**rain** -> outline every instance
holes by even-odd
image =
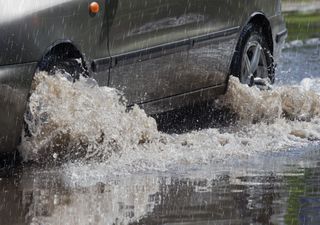
[[[0,42],[0,105],[0,166],[0,225],[144,225],[265,224],[320,224],[320,10],[320,0],[282,0],[281,8],[278,0],[267,1],[193,0],[121,0],[99,1],[74,0],[44,1],[15,0],[11,2],[1,2],[0,31],[6,35]],[[239,20],[247,22],[251,11],[259,7],[267,13],[276,12],[275,21],[252,20],[252,25],[238,26]],[[52,45],[42,52],[38,49],[52,41]],[[277,34],[267,34],[269,25]],[[283,17],[285,21],[283,28],[279,21]]]

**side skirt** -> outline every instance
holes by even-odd
[[[198,103],[205,102],[213,99],[218,96],[223,94],[226,92],[227,84],[228,83],[225,83],[211,87],[205,88],[187,93],[169,97],[153,101],[138,104],[141,108],[145,110],[147,114],[151,115],[169,111],[186,106],[190,106],[194,105]],[[130,105],[129,108],[134,106]]]

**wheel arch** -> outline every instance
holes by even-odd
[[[274,45],[273,41],[272,30],[270,22],[267,17],[263,12],[254,12],[249,18],[245,24],[243,28],[248,24],[251,23],[259,26],[260,28],[261,26],[262,31],[264,34],[268,43],[269,48],[272,55],[274,52]]]
[[[41,71],[45,71],[51,61],[54,60],[73,58],[80,59],[81,61],[81,65],[85,70],[88,74],[88,68],[87,66],[88,64],[86,59],[79,49],[72,41],[68,40],[58,40],[49,46],[44,52],[38,62],[37,69]]]

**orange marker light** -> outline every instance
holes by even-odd
[[[96,2],[92,2],[89,7],[90,13],[94,13],[95,14],[99,12],[100,8],[99,4]]]

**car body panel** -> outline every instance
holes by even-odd
[[[160,1],[156,0],[142,1],[119,0],[117,6],[115,15],[111,26],[109,39],[110,43],[110,54],[112,58],[117,58],[121,55],[138,51],[141,49],[153,49],[145,60],[143,51],[136,56],[123,60],[117,60],[115,65],[110,69],[110,86],[118,88],[124,92],[128,99],[129,104],[139,103],[183,93],[190,90],[185,84],[191,80],[182,74],[186,71],[188,54],[187,51],[190,45],[189,39],[187,35],[187,30],[189,25],[197,22],[197,17],[191,17],[185,10],[185,0],[166,0]],[[164,48],[158,47],[168,44]],[[173,83],[179,84],[175,88]],[[132,58],[136,58],[132,63]],[[109,5],[113,8],[116,6]]]
[[[74,43],[85,56],[95,58],[103,57],[108,54],[107,45],[107,39],[102,34],[106,28],[105,19],[103,13],[93,16],[88,13],[88,8],[89,0],[23,0],[14,0],[8,1],[0,0],[1,5],[5,6],[1,9],[0,18],[0,31],[1,35],[0,44],[0,48],[2,51],[0,55],[0,65],[5,65],[18,64],[30,62],[38,62],[45,52],[48,47],[60,40],[69,40]],[[106,1],[100,0],[99,3],[103,6]]]
[[[184,0],[150,1],[141,5],[142,2],[137,1],[119,0],[117,6],[110,5],[112,9],[116,10],[115,16],[110,27],[110,54],[111,58],[119,59],[119,55],[135,52],[140,49],[152,49],[152,55],[148,54],[147,60],[139,53],[134,61],[128,63],[129,59],[124,61],[115,60],[110,71],[110,86],[122,90],[128,99],[129,105],[141,103],[181,94],[221,84],[226,82],[231,56],[236,42],[236,38],[233,34],[233,40],[226,35],[218,40],[211,38],[208,42],[212,43],[202,43],[202,48],[200,43],[195,43],[195,35],[194,30],[205,30],[206,32],[196,34],[207,34],[207,30],[211,36],[213,32],[223,34],[224,28],[235,24],[227,25],[229,19],[225,17],[223,22],[213,21],[208,26],[205,18],[209,17],[204,11],[198,10],[194,10],[193,3],[199,9],[207,8],[209,1],[187,1],[187,4]],[[170,50],[159,48],[157,53],[154,49],[169,42],[172,47]],[[209,13],[216,18],[216,8]],[[206,23],[206,27],[199,28],[202,22]],[[223,2],[219,2],[224,9],[227,4]],[[130,17],[130,23],[123,23],[122,20],[128,20]],[[213,28],[209,31],[207,27]]]
[[[34,73],[37,63],[28,63],[26,64],[13,65],[5,66],[0,66],[0,152],[8,152],[15,148],[19,142],[22,130],[23,118],[32,80],[32,76],[26,76],[26,74],[30,74]]]
[[[208,100],[224,92],[227,84],[231,60],[241,31],[254,15],[261,14],[270,21],[274,46],[274,56],[278,57],[285,38],[285,25],[281,13],[280,0],[161,0],[136,1],[126,0],[96,0],[100,6],[100,12],[94,15],[89,12],[90,0],[16,0],[8,1],[0,0],[2,7],[0,15],[0,50],[0,152],[10,151],[18,142],[21,132],[24,111],[34,73],[40,60],[54,47],[60,43],[70,43],[81,52],[90,73],[100,84],[118,88],[123,91],[128,101],[128,105],[139,104],[149,115]]]

